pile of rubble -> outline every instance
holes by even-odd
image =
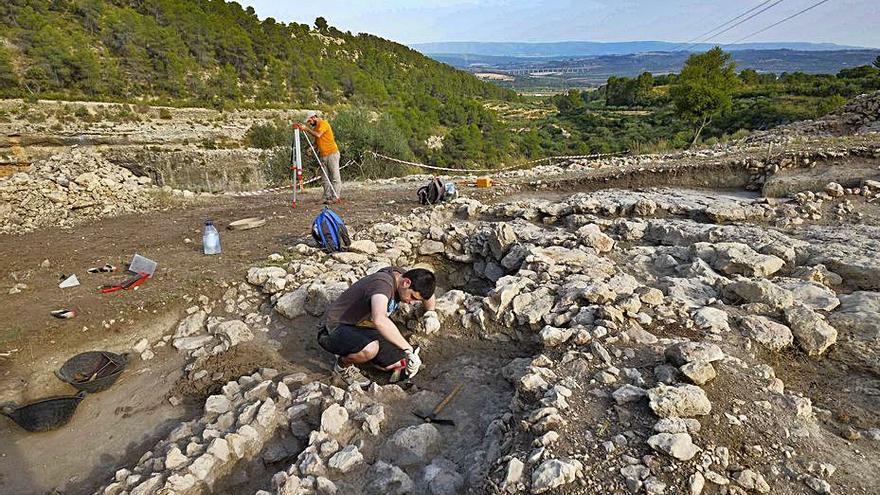
[[[816,120],[807,120],[777,127],[771,130],[753,134],[741,141],[746,144],[767,143],[785,143],[802,136],[827,136],[876,133],[880,132],[880,91],[860,95],[836,111],[826,116]]]
[[[457,335],[464,353],[469,338],[540,348],[538,356],[515,359],[500,371],[515,391],[506,407],[467,449],[482,452],[470,465],[435,456],[450,436],[425,423],[384,432],[407,394],[394,385],[344,390],[316,382],[262,372],[225,385],[223,394],[207,399],[205,416],[153,448],[131,472],[123,470],[103,493],[150,493],[161,485],[179,492],[228,487],[231,466],[256,457],[262,446],[280,434],[294,435],[300,444],[262,488],[276,494],[383,493],[669,493],[819,493],[872,491],[878,486],[861,472],[877,468],[880,434],[877,423],[847,423],[849,400],[858,396],[824,382],[820,370],[805,383],[783,381],[774,365],[847,366],[880,372],[880,349],[876,344],[876,321],[880,321],[880,230],[870,225],[846,228],[811,226],[783,232],[762,226],[786,216],[783,210],[767,201],[673,190],[624,191],[606,190],[556,202],[535,200],[490,206],[463,198],[359,231],[350,252],[327,254],[303,243],[247,272],[247,282],[267,296],[271,305],[255,311],[255,292],[244,285],[225,297],[225,311],[239,313],[237,337],[258,333],[272,319],[319,315],[338,294],[363,275],[389,265],[412,266],[426,263],[443,272],[448,286],[438,299],[436,318],[408,318],[415,309],[407,307],[396,316],[425,344],[441,335]],[[223,352],[229,345],[220,326],[234,326],[197,309],[181,324],[175,345],[195,336],[201,344],[186,351],[197,358]],[[853,375],[849,386],[868,394],[880,389],[876,379]],[[806,394],[820,391],[842,401],[838,405],[822,394],[820,407]],[[829,185],[828,202],[841,201],[840,188]]]
[[[151,180],[146,177],[136,177],[129,171],[105,160],[99,152],[73,148],[67,151],[36,163],[26,172],[17,173],[0,181],[0,233],[20,233],[47,226],[69,226],[87,219],[123,213],[149,210],[153,205],[153,199],[144,192],[150,187]]]

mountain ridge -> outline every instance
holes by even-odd
[[[648,40],[646,41],[609,42],[575,41],[547,42],[448,42],[414,43],[407,46],[427,55],[451,54],[468,55],[530,57],[567,57],[609,55],[622,55],[652,52],[668,52],[683,48],[687,51],[705,51],[715,46],[714,42],[691,44]],[[770,50],[787,49],[805,51],[859,50],[872,48],[826,43],[804,42],[762,42],[758,43],[747,43],[725,46],[726,51],[755,50]]]

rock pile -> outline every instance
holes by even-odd
[[[875,133],[880,132],[880,91],[858,96],[836,111],[815,121],[809,120],[801,121],[778,127],[768,131],[754,134],[744,139],[744,143],[783,143],[804,135],[813,136]]]
[[[0,233],[20,233],[47,226],[69,226],[87,219],[129,212],[149,210],[155,202],[145,191],[150,187],[150,178],[135,176],[129,171],[105,160],[99,152],[73,148],[67,151],[36,163],[26,172],[20,172],[0,181]]]

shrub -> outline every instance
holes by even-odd
[[[252,148],[265,149],[270,149],[282,146],[290,146],[293,134],[292,128],[282,120],[278,119],[268,123],[252,125],[245,134],[244,139],[245,145]]]
[[[172,119],[172,114],[170,110],[166,108],[160,108],[159,113],[160,120],[161,119]]]

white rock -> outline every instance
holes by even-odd
[[[708,414],[711,410],[711,404],[704,390],[694,385],[683,385],[672,387],[662,384],[647,391],[649,402],[649,406],[659,417],[680,417],[684,418]]]
[[[170,470],[174,470],[181,466],[185,465],[189,460],[180,450],[177,446],[171,448],[166,456],[164,464],[166,469]]]
[[[693,443],[690,435],[686,433],[659,433],[650,437],[647,442],[653,449],[671,456],[677,459],[686,461],[691,459],[695,456],[699,449]]]
[[[771,350],[779,351],[792,345],[793,337],[791,330],[786,326],[782,324],[765,317],[757,315],[749,315],[740,319],[740,326],[746,335]]]
[[[520,460],[512,457],[508,463],[502,488],[514,487],[521,481],[525,464]]]
[[[283,316],[289,319],[294,319],[306,314],[306,299],[308,295],[308,287],[305,285],[297,289],[284,295],[278,299],[275,305],[275,310]]]
[[[328,465],[330,468],[338,470],[343,473],[347,472],[363,462],[364,460],[363,456],[355,445],[349,445],[333,455],[328,461]]]
[[[228,397],[221,395],[212,395],[207,398],[205,405],[205,413],[208,414],[218,414],[217,415],[225,413],[231,410],[232,404]]]
[[[562,458],[564,459],[553,459],[545,461],[538,466],[532,474],[532,493],[537,494],[572,483],[583,470],[583,465],[578,460]]]
[[[340,433],[346,426],[349,418],[348,411],[343,407],[338,404],[332,404],[321,414],[321,423],[320,430],[333,435]]]
[[[182,320],[175,331],[174,338],[176,339],[191,336],[201,332],[205,328],[205,324],[207,319],[207,312],[200,310],[198,310]]]
[[[384,458],[403,466],[407,466],[420,463],[437,451],[443,439],[439,431],[433,424],[425,423],[400,429],[394,433],[383,447],[382,452]]]
[[[669,361],[678,366],[693,362],[700,362],[709,363],[723,359],[724,355],[720,347],[715,344],[704,342],[685,342],[683,343],[675,344],[667,348],[665,352],[665,356]]]
[[[785,316],[797,344],[811,356],[820,355],[837,341],[838,331],[830,325],[817,313],[808,307],[801,305],[789,308],[785,312]]]

